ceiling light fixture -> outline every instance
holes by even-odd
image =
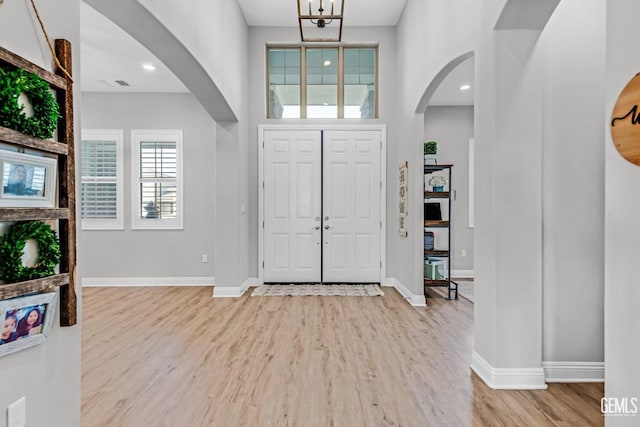
[[[468,84],[464,84],[459,87],[459,90],[464,91],[469,90],[471,87],[472,86]]]
[[[325,15],[324,3],[328,0],[298,0],[298,16],[301,39],[302,42],[341,42],[344,5],[345,0],[340,0],[340,11],[338,15],[334,11],[334,0],[329,0],[331,4],[329,14]],[[309,22],[319,29],[323,29],[334,21],[339,21],[338,36],[326,38],[320,37],[305,37],[304,28],[305,30],[304,22]],[[308,14],[303,14],[303,1],[308,2]],[[319,4],[316,12],[314,12],[314,7],[313,3]]]
[[[325,60],[323,63],[324,66],[327,67],[331,65],[331,61],[329,60]]]
[[[152,64],[148,63],[144,63],[146,64],[143,64],[143,68],[148,71],[155,71],[156,69],[156,67]]]

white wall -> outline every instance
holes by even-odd
[[[423,93],[415,88],[426,88],[433,77],[448,63],[468,51],[475,51],[476,76],[475,111],[476,168],[475,223],[474,229],[476,293],[475,314],[475,354],[493,369],[518,368],[532,374],[528,386],[542,387],[543,323],[545,327],[544,358],[553,361],[602,361],[601,276],[602,212],[597,209],[586,212],[585,187],[592,190],[591,202],[602,200],[602,165],[599,161],[598,141],[603,132],[599,124],[598,103],[602,93],[601,84],[603,52],[602,1],[563,0],[548,28],[543,29],[546,20],[539,17],[554,10],[555,0],[536,3],[542,14],[533,14],[522,1],[484,1],[481,8],[474,2],[437,2],[408,0],[398,32],[399,62],[405,77],[401,108],[407,123],[402,141],[415,140],[410,113]],[[390,242],[401,256],[409,257],[409,248],[401,242]],[[500,19],[501,31],[494,31],[502,9],[508,2],[511,12]],[[419,277],[420,258],[405,267]],[[556,180],[562,181],[562,197],[554,186]],[[581,122],[585,128],[570,133]],[[572,154],[569,164],[560,160]],[[420,253],[420,243],[416,242],[414,252]],[[576,325],[587,314],[590,320]]]
[[[537,48],[542,52],[541,57],[544,81],[543,94],[543,144],[542,149],[543,223],[543,361],[558,361],[604,362],[604,200],[604,129],[602,121],[605,87],[605,4],[599,0],[563,0],[558,6],[541,35]]]
[[[249,27],[249,56],[250,60],[249,91],[251,98],[249,116],[249,140],[250,202],[249,217],[251,226],[250,241],[251,252],[250,257],[251,275],[257,278],[258,218],[258,139],[257,128],[259,124],[294,124],[298,125],[313,124],[387,124],[387,159],[388,163],[387,186],[390,189],[396,188],[399,161],[390,162],[391,154],[402,143],[395,138],[397,131],[395,120],[397,80],[396,78],[395,31],[393,27],[367,28],[369,27],[345,28],[342,40],[347,43],[379,43],[379,119],[363,120],[320,120],[316,119],[298,120],[266,119],[265,44],[270,43],[298,43],[300,35],[298,27]],[[391,201],[395,196],[395,191],[388,191],[387,210],[387,236],[397,233],[397,201]],[[392,253],[388,251],[388,257],[393,257]]]
[[[423,295],[422,262],[423,247],[422,234],[422,203],[410,203],[422,200],[423,151],[424,118],[422,112],[416,112],[420,100],[432,80],[445,66],[456,58],[476,50],[480,20],[487,5],[472,0],[458,0],[443,2],[416,0],[408,0],[397,28],[397,73],[403,77],[398,80],[398,102],[396,128],[392,139],[397,142],[393,150],[388,152],[388,165],[395,165],[404,160],[408,160],[410,181],[409,193],[410,225],[408,238],[399,238],[396,232],[388,234],[389,275],[395,277],[416,295]],[[391,194],[388,201],[389,210],[397,201]]]
[[[216,145],[215,138],[215,123],[192,94],[82,93],[82,129],[124,129],[124,230],[83,230],[80,234],[83,246],[84,276],[88,279],[100,278],[167,277],[179,278],[194,277],[213,277],[215,270],[215,256]],[[184,230],[131,230],[132,200],[131,129],[183,129],[183,142]],[[201,263],[202,254],[208,254],[209,263]]]
[[[219,88],[238,118],[243,107],[245,91],[242,76],[245,71],[247,26],[237,1],[219,1],[215,2],[203,1],[190,2],[188,8],[181,2],[169,2],[158,0],[139,0],[184,46],[198,61]]]
[[[637,338],[640,334],[640,311],[637,306],[640,299],[640,288],[638,284],[638,255],[640,251],[640,200],[636,195],[640,184],[640,169],[622,158],[614,147],[609,130],[610,116],[618,96],[627,83],[640,69],[640,58],[636,53],[637,41],[640,37],[640,27],[636,24],[640,11],[640,3],[634,0],[609,0],[607,4],[606,14],[607,30],[606,104],[603,123],[605,127],[605,280],[605,368],[606,374],[605,393],[608,397],[629,398],[633,397],[640,398],[640,344]],[[607,417],[606,422],[607,427],[636,426],[640,415],[630,417]]]
[[[27,418],[29,426],[58,426],[73,427],[80,426],[80,346],[81,292],[78,288],[78,325],[64,328],[59,327],[59,311],[56,309],[56,319],[47,343],[0,358],[0,427],[6,427],[6,407],[24,395],[27,400]],[[6,1],[0,5],[0,45],[47,69],[52,69],[52,61],[39,27],[32,14],[28,2]],[[79,82],[79,2],[71,0],[63,2],[36,2],[51,39],[64,38],[72,43],[75,82]],[[82,277],[82,245],[78,245],[78,278]],[[75,96],[76,136],[79,129],[79,97]],[[78,83],[74,83],[74,93],[79,93]]]
[[[426,111],[424,117],[424,141],[434,140],[438,142],[438,150],[437,159],[439,164],[453,164],[452,173],[453,188],[457,194],[454,200],[452,197],[452,215],[451,270],[473,270],[473,228],[469,228],[469,139],[474,137],[474,110],[473,106],[429,106]],[[466,256],[462,257],[462,250],[466,250]]]

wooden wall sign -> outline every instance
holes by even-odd
[[[639,109],[640,101],[640,72],[629,81],[619,96],[613,110],[611,122],[611,133],[614,144],[619,153],[626,159],[632,163],[640,166],[640,113]]]

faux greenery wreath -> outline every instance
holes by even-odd
[[[50,85],[41,78],[22,69],[12,69],[0,68],[0,125],[43,139],[51,138],[56,128],[60,116],[58,104],[50,90]],[[21,93],[25,93],[29,99],[33,109],[33,116],[27,117],[24,111],[24,106],[19,103],[18,99]]]
[[[59,242],[55,233],[48,224],[38,221],[16,222],[6,234],[0,237],[0,275],[6,283],[11,283],[53,275],[61,257]],[[22,264],[21,258],[23,254],[26,241],[32,239],[37,240],[39,256],[34,267],[27,267]]]

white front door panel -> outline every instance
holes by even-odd
[[[379,131],[325,131],[323,139],[323,153],[324,157],[323,172],[324,185],[323,206],[323,282],[379,282],[381,269],[381,249],[380,244],[381,224],[380,201],[381,187],[380,174],[381,136]]]
[[[316,131],[266,131],[264,142],[264,282],[321,282],[321,133]]]

